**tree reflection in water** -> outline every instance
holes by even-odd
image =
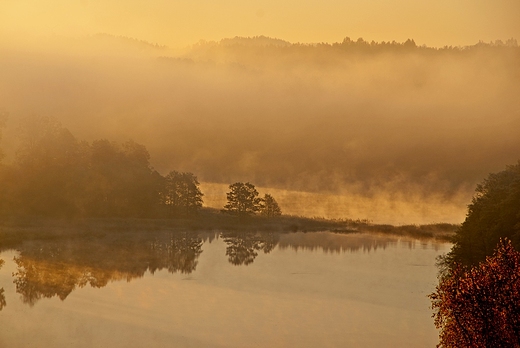
[[[266,232],[262,233],[248,232],[225,232],[221,234],[221,236],[227,245],[226,250],[226,256],[228,256],[228,261],[234,265],[248,265],[254,262],[254,260],[258,255],[257,251],[261,250],[266,254],[272,251],[278,243],[279,237],[279,233]]]
[[[19,249],[19,256],[14,258],[18,267],[14,275],[15,279],[16,291],[22,295],[22,301],[33,306],[40,298],[49,298],[57,296],[63,301],[74,289],[83,287],[88,284],[93,287],[105,287],[110,281],[121,280],[130,280],[142,277],[148,271],[152,273],[164,269],[171,273],[191,273],[196,269],[198,256],[202,253],[203,240],[196,234],[190,232],[170,233],[134,234],[129,233],[115,234],[98,239],[86,239],[82,238],[54,241],[47,241],[24,243]]]
[[[3,288],[0,288],[0,312],[6,305],[6,301],[5,297],[4,290]],[[0,259],[0,267],[1,269],[4,263],[4,260]]]
[[[234,265],[248,265],[254,262],[260,250],[266,254],[272,251],[276,246],[282,250],[290,248],[296,251],[300,249],[307,250],[321,250],[325,252],[353,252],[362,251],[366,252],[375,251],[380,248],[385,249],[388,245],[397,243],[401,238],[390,235],[373,235],[360,233],[340,234],[328,232],[317,232],[307,233],[303,232],[289,233],[265,232],[222,232],[221,237],[227,245],[226,254],[230,263]],[[402,241],[408,242],[410,248],[415,247],[415,239],[402,238]]]
[[[431,243],[431,240],[419,240],[409,237],[402,237],[394,235],[359,233],[350,233],[346,234],[325,232],[313,232],[311,233],[299,232],[282,235],[278,244],[278,248],[282,250],[291,249],[296,251],[301,250],[321,250],[326,253],[361,252],[375,252],[379,249],[384,249],[399,242],[404,243],[411,249],[415,248],[416,246],[423,247],[431,246],[437,250],[440,247],[435,243]]]
[[[140,232],[108,233],[101,237],[73,238],[24,242],[18,248],[19,254],[14,259],[18,270],[13,274],[16,291],[20,294],[23,302],[33,306],[41,298],[59,297],[62,301],[74,290],[88,285],[99,288],[106,286],[110,281],[124,280],[129,281],[133,279],[143,277],[146,272],[154,273],[164,269],[171,273],[190,273],[196,270],[204,239],[212,241],[218,234],[211,232]],[[226,253],[229,263],[236,265],[251,265],[260,252],[268,255],[276,246],[282,250],[287,249],[321,250],[325,252],[351,252],[384,249],[390,244],[396,243],[400,238],[393,236],[378,236],[363,234],[336,234],[328,232],[298,233],[258,232],[220,232],[219,237],[227,244]],[[6,305],[3,287],[0,291],[0,310]]]

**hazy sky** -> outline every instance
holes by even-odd
[[[520,38],[520,1],[516,0],[360,0],[343,1],[333,0],[276,0],[248,1],[226,0],[213,1],[205,0],[153,0],[145,1],[129,0],[123,1],[105,0],[0,0],[0,36],[18,39],[22,35],[86,35],[100,32],[133,37],[175,47],[183,47],[201,40],[219,40],[226,37],[263,35],[280,38],[293,42],[337,42],[348,36],[354,39],[361,37],[368,40],[401,42],[411,37],[419,44],[434,46],[475,44],[479,40],[489,41],[499,39]]]

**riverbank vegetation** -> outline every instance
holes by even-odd
[[[520,248],[520,161],[515,165],[511,165],[501,172],[490,174],[476,189],[476,193],[468,209],[466,220],[456,232],[453,240],[454,244],[451,252],[440,260],[441,272],[435,293],[430,294],[436,327],[441,330],[439,347],[515,347],[520,345]]]

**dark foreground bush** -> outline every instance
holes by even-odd
[[[438,347],[477,347],[520,347],[520,253],[513,248],[512,243],[508,240],[501,240],[493,255],[486,258],[484,262],[471,268],[466,268],[456,264],[442,276],[435,292],[429,295],[434,312],[435,325],[440,330]]]

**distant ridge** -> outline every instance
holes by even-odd
[[[293,43],[280,39],[263,36],[247,37],[237,37],[231,38],[225,38],[219,41],[206,41],[202,40],[188,49],[181,57],[184,61],[199,62],[232,63],[236,67],[240,66],[244,67],[250,66],[256,69],[265,64],[281,65],[286,64],[293,67],[304,62],[313,62],[323,66],[340,65],[345,63],[345,56],[355,59],[384,54],[396,54],[400,55],[415,54],[432,56],[439,54],[468,54],[485,51],[497,54],[509,54],[518,55],[520,52],[517,40],[512,38],[505,41],[497,40],[488,43],[481,41],[473,45],[465,46],[445,46],[440,48],[417,44],[414,40],[410,38],[403,42],[389,41],[367,41],[361,38],[355,40],[345,37],[341,42],[329,43]]]
[[[98,33],[93,35],[92,34],[92,39],[102,41],[106,43],[110,43],[120,45],[132,46],[143,49],[158,49],[163,50],[168,48],[167,46],[149,42],[150,41],[142,40],[125,36],[118,36],[106,33]]]
[[[261,35],[262,36],[246,37],[242,37],[236,36],[233,38],[225,38],[220,41],[220,45],[224,46],[237,45],[263,47],[267,46],[286,47],[293,45],[289,42],[281,39],[273,38]]]

